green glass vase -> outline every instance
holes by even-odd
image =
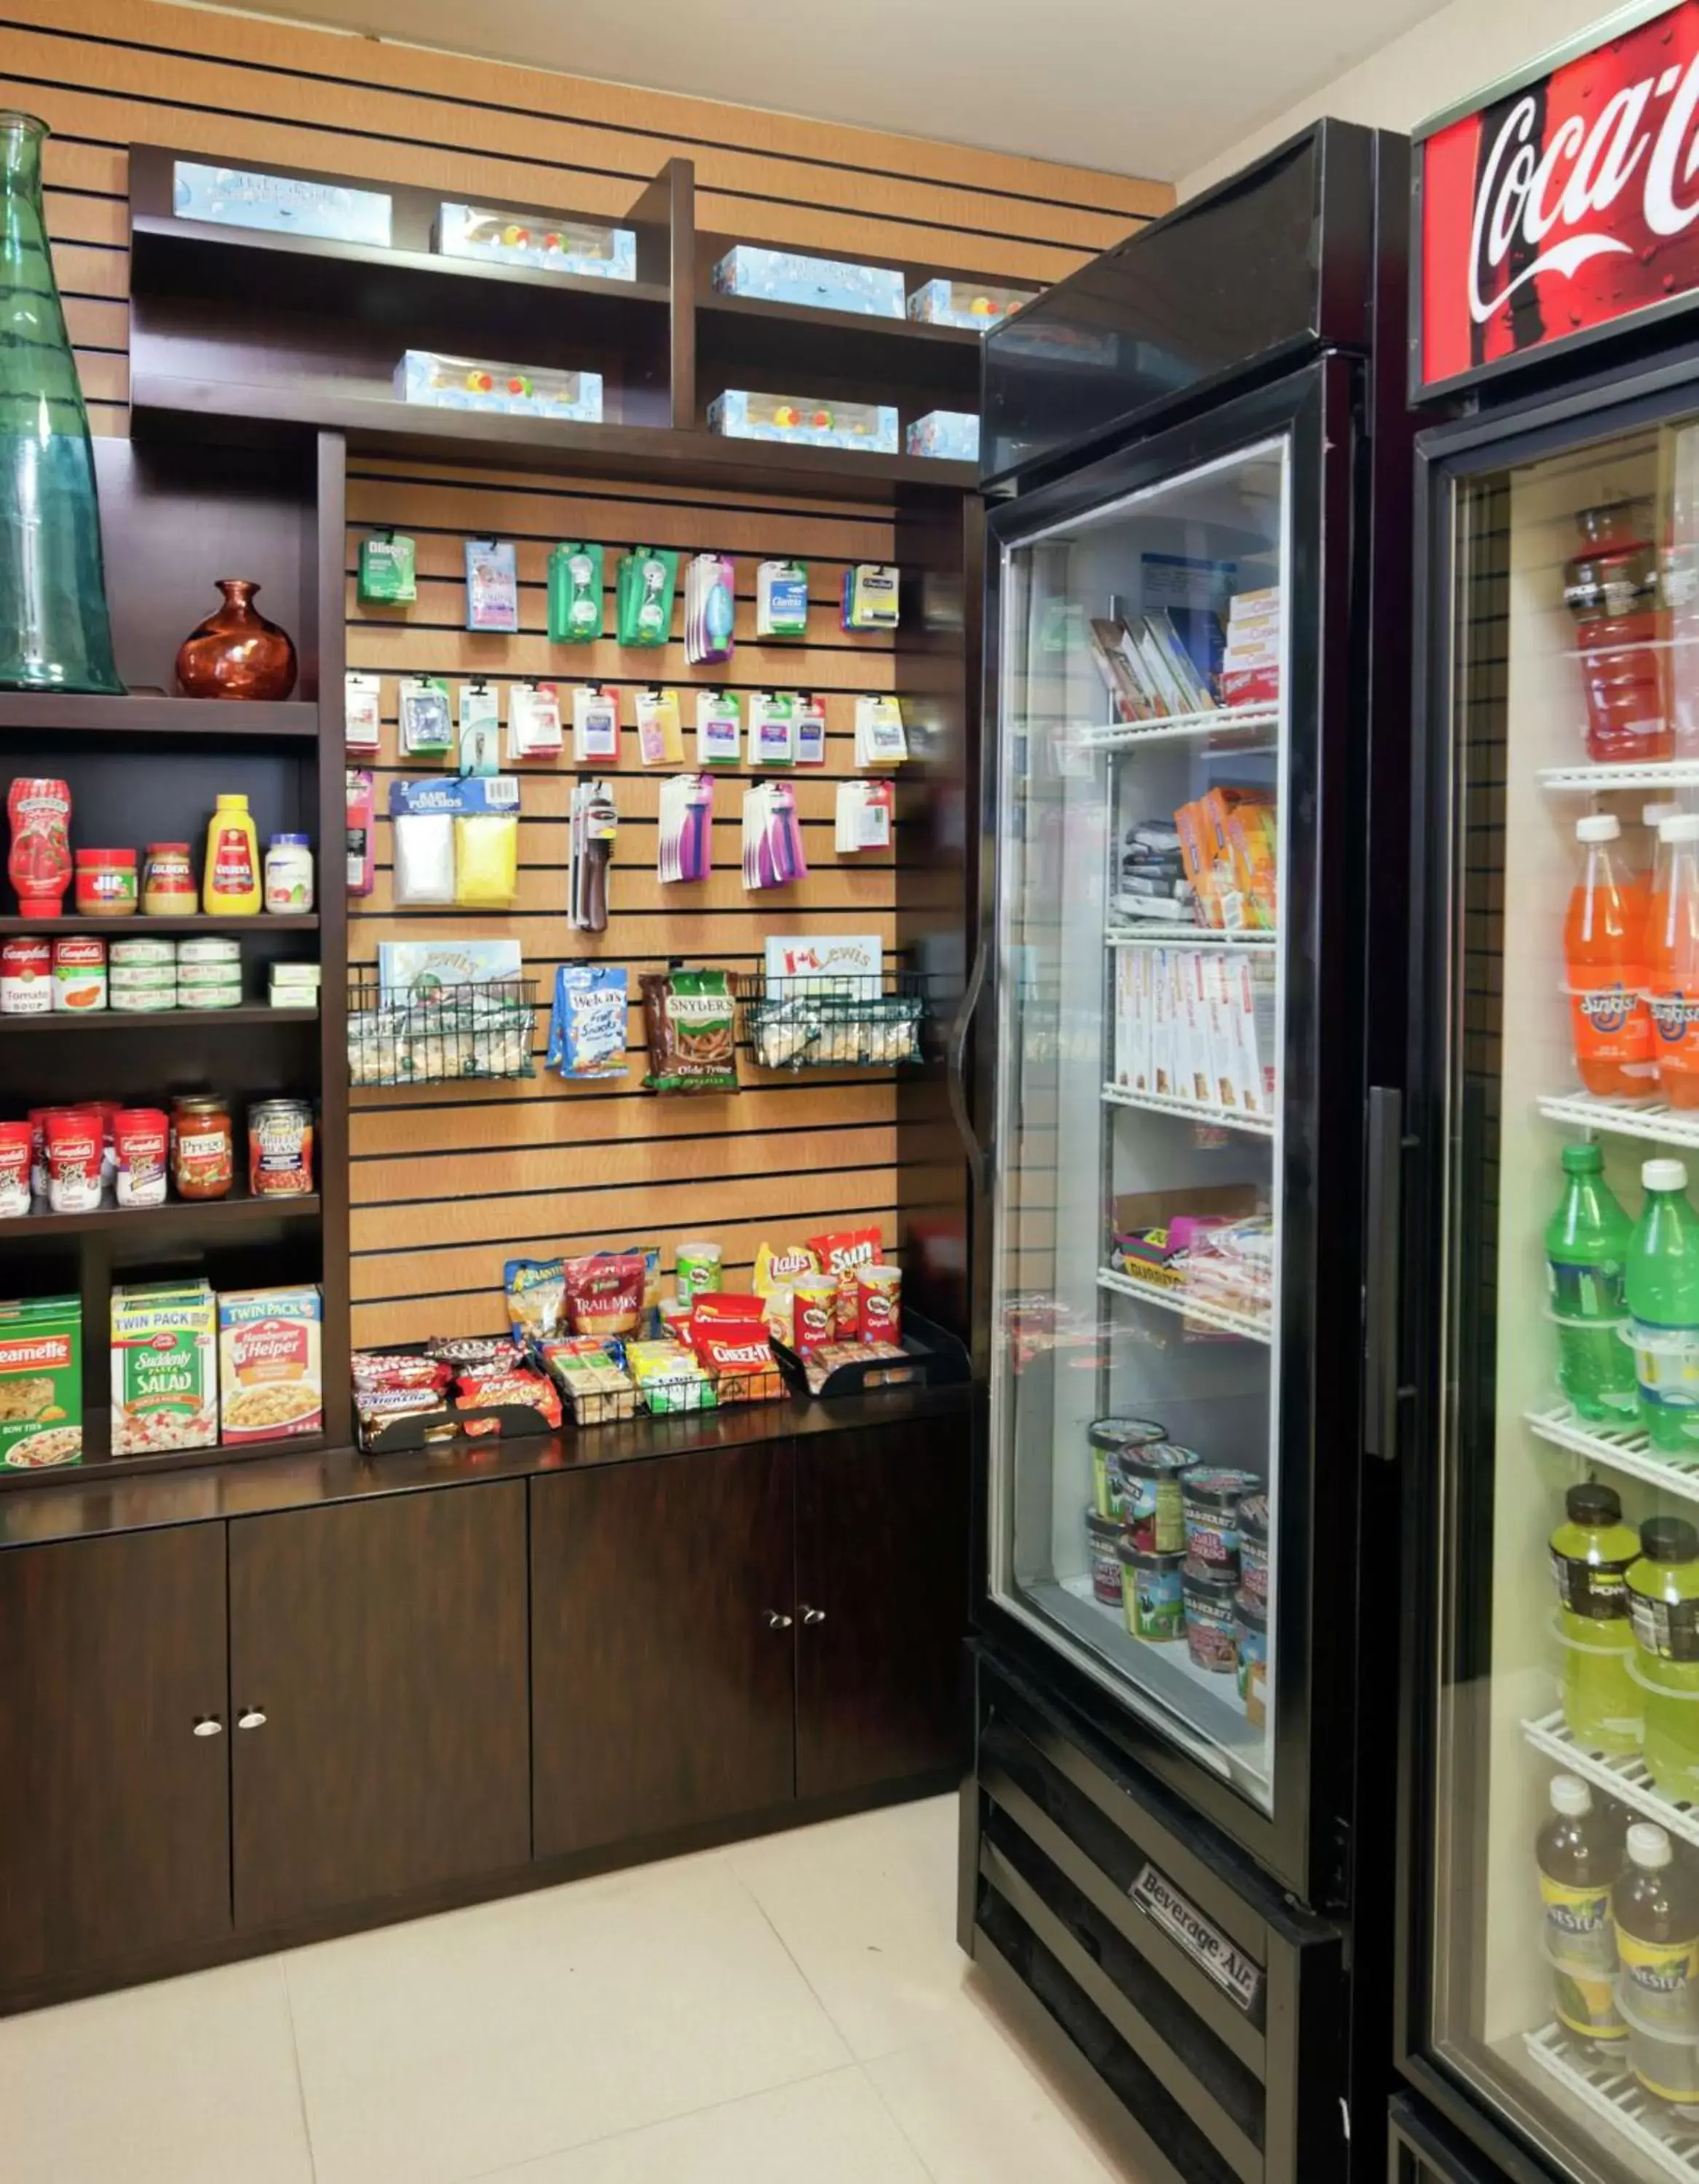
[[[41,167],[47,125],[30,115],[0,110],[0,688],[118,694],[123,688],[114,668],[104,585],[98,505],[88,422],[52,266],[42,197]]]

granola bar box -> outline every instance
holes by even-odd
[[[112,1446],[114,1455],[131,1456],[213,1446],[219,1439],[216,1303],[209,1284],[202,1280],[119,1286],[113,1292],[111,1314]]]
[[[321,1295],[317,1285],[221,1292],[218,1297],[221,1440],[227,1446],[317,1434],[322,1430]]]
[[[75,1464],[81,1461],[83,1403],[80,1300],[74,1295],[0,1302],[0,1467],[24,1468]]]

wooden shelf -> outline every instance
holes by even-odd
[[[159,1207],[121,1208],[109,1202],[93,1211],[73,1213],[36,1212],[6,1224],[3,1233],[8,1240],[117,1231],[126,1233],[196,1229],[279,1219],[317,1217],[322,1210],[320,1195],[253,1197],[235,1193],[222,1200],[193,1201],[173,1200]]]
[[[136,437],[206,439],[219,426],[237,442],[265,444],[320,430],[343,431],[352,450],[448,462],[487,457],[505,468],[769,490],[801,489],[888,500],[895,486],[928,487],[964,493],[978,484],[976,465],[936,459],[788,445],[655,426],[577,423],[435,409],[357,390],[362,382],[304,380],[237,382],[137,374],[131,387],[131,418]]]
[[[318,1022],[320,1011],[316,1008],[273,1008],[267,1005],[243,1005],[231,1008],[210,1009],[174,1008],[170,1010],[126,1011],[111,1009],[88,1012],[58,1011],[42,1016],[0,1016],[0,1039],[15,1033],[47,1034],[64,1030],[93,1031],[109,1029],[158,1028],[185,1024],[202,1025]]]
[[[699,393],[710,398],[728,386],[896,404],[905,421],[934,409],[977,410],[980,401],[980,335],[974,331],[833,309],[815,309],[770,300],[709,292],[696,298],[697,372]]]
[[[274,703],[196,699],[147,694],[113,696],[0,691],[0,732],[40,732],[75,735],[213,736],[230,739],[254,738],[316,740],[320,730],[316,701],[295,699]]]
[[[319,930],[320,918],[316,913],[277,915],[261,913],[246,918],[194,913],[180,916],[81,916],[71,911],[55,917],[29,917],[13,913],[0,915],[0,937],[25,934],[48,938],[75,933],[92,933],[109,938],[203,934],[216,934],[237,937],[244,932],[294,933]]]

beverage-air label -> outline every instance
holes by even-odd
[[[1592,46],[1535,70],[1519,86],[1430,133],[1420,145],[1419,381],[1429,389],[1585,339],[1591,332],[1675,304],[1699,283],[1699,3],[1687,0],[1624,31],[1612,19],[1588,35]]]
[[[1572,1613],[1592,1620],[1607,1621],[1627,1618],[1631,1609],[1625,1574],[1636,1556],[1619,1561],[1590,1563],[1580,1557],[1564,1556],[1554,1549],[1551,1554],[1551,1573],[1562,1607]]]
[[[1629,1591],[1629,1613],[1635,1639],[1646,1652],[1659,1658],[1682,1661],[1699,1661],[1699,1598],[1674,1601],[1652,1598],[1636,1591]]]
[[[1264,1974],[1262,1967],[1211,1921],[1153,1864],[1147,1862],[1128,1891],[1134,1903],[1184,1949],[1208,1976],[1255,2022],[1262,2022],[1264,1995]]]

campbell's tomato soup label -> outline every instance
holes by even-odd
[[[300,1288],[222,1292],[218,1297],[221,1440],[226,1446],[265,1441],[320,1432],[322,1428],[321,1296],[316,1285]]]
[[[1420,382],[1432,390],[1648,312],[1699,287],[1699,0],[1685,0],[1461,117],[1430,132],[1420,142]]]
[[[52,955],[49,943],[44,939],[21,938],[6,942],[0,949],[0,1013],[10,1015],[36,1015],[50,1013],[53,1004]]]
[[[0,1466],[14,1468],[46,1468],[80,1462],[82,1446],[82,1398],[80,1299],[62,1295],[0,1304]]]
[[[53,1004],[54,1010],[76,1011],[104,1010],[108,991],[106,943],[96,938],[70,937],[55,939],[52,944]]]

